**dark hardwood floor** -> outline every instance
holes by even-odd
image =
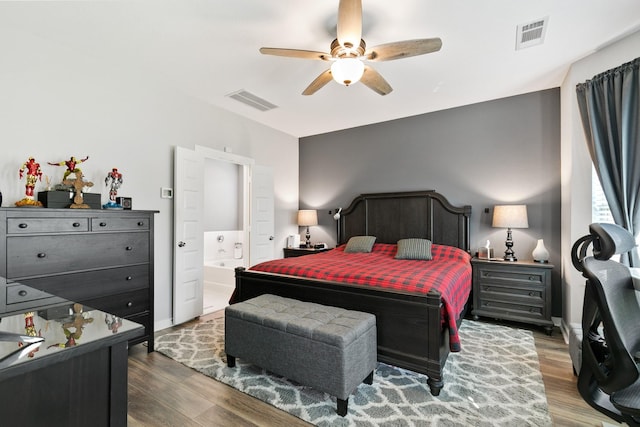
[[[156,352],[148,354],[143,344],[130,348],[129,367],[129,407],[128,426],[174,426],[178,427],[199,426],[308,426],[309,424],[284,412],[203,375]],[[567,346],[558,330],[554,330],[553,336],[547,336],[542,329],[532,328],[534,335],[550,411],[555,426],[601,426],[603,422],[613,425],[621,425],[591,408],[581,397],[577,390]],[[222,316],[224,312],[217,312],[192,322],[202,322],[217,316]]]

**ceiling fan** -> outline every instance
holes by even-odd
[[[337,37],[331,44],[329,53],[314,51],[294,49],[262,47],[259,51],[263,54],[296,58],[320,60],[332,62],[331,67],[318,76],[301,94],[306,95],[312,95],[333,79],[338,83],[348,86],[359,81],[381,95],[386,95],[393,90],[386,80],[374,69],[363,61],[388,61],[435,52],[441,50],[442,42],[440,38],[418,39],[387,43],[367,49],[365,41],[361,38],[362,34],[362,0],[340,0],[339,4],[337,24]]]

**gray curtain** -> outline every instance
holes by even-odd
[[[595,76],[584,83],[578,84],[576,88],[578,103],[589,152],[609,206],[615,223],[627,229],[637,238],[640,230],[640,57],[635,60]],[[631,266],[640,267],[640,260],[637,251],[630,251],[630,256],[621,258],[621,262]]]

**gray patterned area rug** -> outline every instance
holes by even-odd
[[[185,365],[313,424],[323,426],[552,426],[533,336],[530,331],[468,320],[464,320],[460,329],[462,352],[450,354],[443,373],[445,385],[437,398],[430,394],[426,376],[381,363],[375,371],[373,385],[361,384],[349,399],[348,414],[344,418],[337,415],[335,398],[311,388],[302,386],[237,359],[236,368],[227,368],[224,350],[224,318],[219,318],[169,333],[156,339],[156,350]]]

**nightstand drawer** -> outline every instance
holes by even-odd
[[[284,248],[283,250],[285,259],[286,258],[303,256],[321,253],[329,250],[329,248],[317,248],[319,249],[313,248]]]
[[[516,283],[525,285],[530,284],[536,284],[543,285],[546,279],[547,271],[533,268],[521,268],[517,270],[502,267],[479,267],[479,278],[482,283]]]
[[[498,301],[513,302],[544,306],[546,295],[546,288],[541,284],[537,286],[529,283],[522,286],[514,286],[513,283],[506,284],[500,283],[482,283],[478,286],[481,300],[488,299]]]
[[[475,310],[479,313],[486,313],[491,316],[521,321],[532,320],[542,320],[546,319],[545,307],[527,304],[518,304],[510,302],[487,299],[483,299],[480,306]]]

